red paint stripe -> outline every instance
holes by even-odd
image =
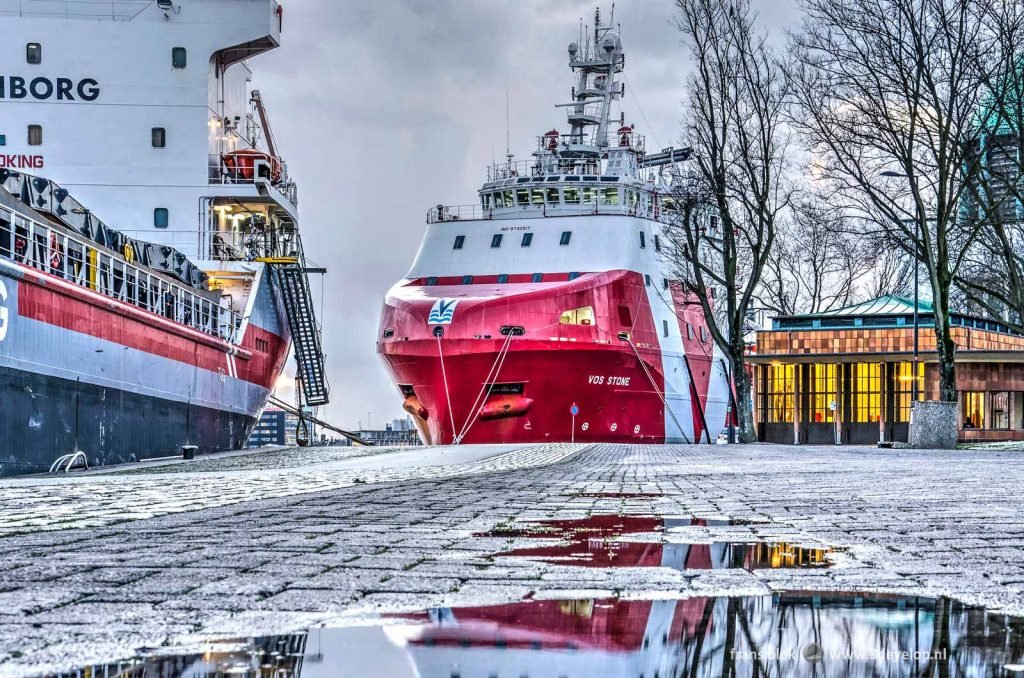
[[[287,356],[287,346],[283,339],[251,324],[240,348],[139,308],[99,294],[55,277],[33,271],[26,271],[19,287],[18,312],[20,316],[91,336],[203,369],[229,374],[227,362],[229,353],[235,352],[238,366],[238,378],[271,388],[277,373],[271,373],[275,366],[282,365]],[[254,350],[257,338],[267,341],[270,349],[267,353]]]

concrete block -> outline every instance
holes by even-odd
[[[912,403],[911,415],[909,429],[909,446],[918,449],[955,449],[957,443],[959,423],[958,402],[930,401]]]

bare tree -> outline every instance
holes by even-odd
[[[965,198],[980,166],[970,151],[978,142],[977,115],[985,98],[985,88],[1004,59],[992,18],[1005,10],[1005,0],[803,0],[803,28],[794,38],[793,98],[799,112],[797,120],[838,203],[922,264],[931,288],[939,362],[941,400],[956,400],[954,352],[949,316],[951,287],[979,233],[978,221],[965,218]]]
[[[875,264],[875,251],[865,245],[841,212],[830,208],[823,200],[807,199],[794,203],[785,222],[778,227],[775,244],[768,257],[757,296],[762,306],[781,315],[820,313],[847,305],[857,300],[859,283]]]
[[[745,364],[744,326],[775,239],[778,218],[791,200],[785,180],[789,137],[784,120],[786,93],[785,70],[757,27],[749,0],[677,0],[677,24],[691,53],[695,68],[686,85],[684,134],[694,151],[694,174],[679,178],[675,199],[680,211],[678,221],[670,231],[675,274],[702,307],[714,340],[729,362],[736,396],[735,401],[741,441],[756,439],[751,400],[751,383]]]

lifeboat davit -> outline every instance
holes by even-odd
[[[275,184],[281,182],[282,172],[282,165],[280,159],[266,152],[255,149],[244,149],[224,154],[223,159],[225,168],[232,177],[242,181],[253,181],[256,177],[256,162],[263,160],[270,169],[270,181]]]

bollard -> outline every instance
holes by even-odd
[[[186,460],[194,460],[198,449],[198,447],[194,445],[183,445],[181,449],[182,453],[182,458]]]

